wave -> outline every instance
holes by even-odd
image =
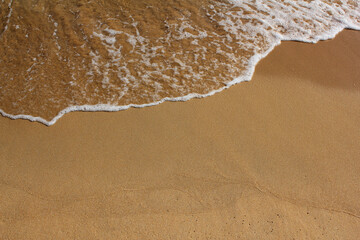
[[[103,4],[95,3],[74,6],[70,1],[55,2],[43,1],[36,5],[19,5],[15,2],[8,2],[2,1],[8,10],[0,13],[8,17],[0,38],[3,43],[0,54],[1,79],[5,79],[0,84],[0,114],[13,119],[26,119],[52,125],[66,113],[76,111],[119,111],[134,107],[143,107],[156,105],[165,101],[186,101],[190,99],[210,96],[240,82],[251,80],[256,64],[283,41],[298,41],[314,43],[333,38],[345,28],[360,30],[360,9],[358,1],[328,1],[312,0],[287,1],[273,0],[241,1],[235,0],[181,1],[150,1],[126,5],[116,1],[109,1]],[[39,29],[35,35],[24,23],[24,19],[31,19],[31,24]],[[19,48],[19,43],[23,43],[24,49]],[[32,19],[41,12],[40,17]]]

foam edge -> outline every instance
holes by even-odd
[[[164,102],[184,102],[196,98],[198,99],[208,97],[227,89],[236,84],[243,82],[250,81],[255,71],[256,66],[260,60],[266,57],[277,46],[281,44],[281,41],[296,41],[308,43],[316,43],[320,41],[329,40],[335,38],[337,34],[341,32],[345,29],[356,30],[360,30],[360,27],[356,26],[352,24],[347,24],[347,26],[335,26],[332,32],[330,32],[321,36],[317,37],[312,41],[308,41],[301,39],[291,38],[293,39],[288,39],[281,36],[277,36],[276,40],[272,46],[265,52],[261,54],[257,54],[253,56],[249,59],[249,67],[244,74],[227,83],[227,85],[221,88],[217,89],[205,94],[192,93],[181,97],[171,98],[167,97],[160,100],[152,103],[142,104],[132,104],[120,106],[114,105],[103,104],[91,105],[80,105],[68,107],[59,112],[52,120],[48,121],[41,117],[35,117],[30,115],[26,115],[22,114],[16,115],[9,114],[4,111],[0,108],[0,114],[5,117],[15,120],[20,119],[28,120],[32,122],[38,122],[48,126],[55,124],[61,117],[68,113],[73,112],[115,112],[129,109],[130,108],[140,108],[158,105]]]

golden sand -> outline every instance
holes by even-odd
[[[239,84],[227,90],[208,98],[181,103],[165,103],[155,107],[135,109],[114,113],[69,113],[51,127],[23,120],[0,119],[0,239],[28,240],[55,239],[360,239],[360,104],[360,70],[359,66],[360,32],[345,31],[333,40],[314,45],[301,43],[285,42],[260,63],[251,82]]]

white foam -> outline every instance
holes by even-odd
[[[12,6],[13,4],[13,0],[10,0],[9,4],[8,5],[9,11],[7,17],[6,15],[6,20],[4,30],[0,33],[0,37],[2,37],[2,36],[7,30],[9,25],[13,10]],[[4,2],[3,0],[2,3]]]
[[[229,0],[241,9],[238,14],[216,12],[217,7],[211,6],[213,12],[208,14],[211,19],[215,15],[222,17],[220,23],[229,34],[225,38],[230,42],[244,40],[249,40],[250,43],[242,45],[245,49],[252,49],[255,41],[260,41],[257,36],[263,36],[265,48],[255,48],[253,56],[249,59],[243,59],[246,69],[240,76],[227,83],[224,87],[211,91],[205,94],[190,93],[183,96],[174,98],[168,97],[146,104],[132,104],[120,106],[107,104],[72,106],[60,111],[56,117],[49,121],[42,118],[28,115],[14,115],[6,113],[0,109],[1,114],[12,119],[26,119],[39,122],[49,126],[53,124],[66,113],[77,111],[118,111],[130,108],[139,108],[156,105],[166,101],[185,101],[195,98],[201,98],[213,95],[238,83],[251,80],[254,73],[256,64],[284,40],[289,41],[293,40],[312,43],[333,38],[345,28],[360,30],[360,10],[358,5],[352,8],[346,0],[341,0],[342,6],[317,0],[309,2],[304,0],[293,1],[289,0],[240,0]],[[118,67],[118,76],[126,82],[121,97],[128,90],[128,83],[137,84],[137,79],[132,76],[125,65],[116,65],[121,57],[121,47],[116,47],[116,35],[123,34],[127,36],[132,47],[142,53],[143,64],[149,66],[164,67],[150,64],[150,58],[156,56],[154,49],[147,45],[148,40],[141,36],[137,28],[137,23],[133,21],[132,25],[136,30],[136,35],[131,35],[127,33],[107,28],[103,30],[109,35],[105,35],[100,31],[92,34],[101,40],[112,58],[111,63]],[[199,45],[200,40],[208,36],[207,32],[196,29],[184,18],[179,25],[167,25],[177,29],[177,36],[167,36],[166,42],[172,37],[176,39],[191,38],[194,45]],[[91,52],[93,70],[98,74],[104,74],[103,85],[111,84],[108,76],[109,70],[109,63],[101,65],[100,60],[101,56],[97,53]],[[180,66],[172,68],[175,74],[181,69],[185,69],[193,75],[185,74],[188,78],[199,79],[207,72],[195,72],[174,53],[171,60]],[[204,59],[207,49],[201,48],[194,51],[195,60]],[[217,52],[222,54],[235,61],[235,55],[222,51],[219,45]],[[178,84],[175,78],[168,84],[177,89],[183,87]],[[154,83],[156,93],[162,89],[161,83]],[[196,35],[185,30],[187,28],[199,34]],[[143,75],[145,81],[151,72]],[[166,74],[161,76],[165,79],[171,79]],[[253,5],[257,10],[257,12],[248,6]],[[249,14],[244,15],[241,11],[246,10]],[[235,35],[236,39],[231,39],[230,34]],[[92,69],[87,75],[93,76]],[[120,70],[124,70],[125,74],[120,74]],[[152,73],[161,74],[160,70]],[[104,68],[103,72],[100,71],[100,66]],[[225,47],[230,48],[224,42]]]

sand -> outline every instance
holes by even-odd
[[[346,30],[331,41],[321,42],[315,45],[296,42],[285,42],[259,63],[252,82],[239,84],[211,97],[179,103],[165,103],[154,107],[135,109],[114,113],[69,113],[50,127],[24,120],[12,120],[0,117],[0,239],[47,239],[283,239],[360,239],[360,233],[360,99],[360,32]]]

